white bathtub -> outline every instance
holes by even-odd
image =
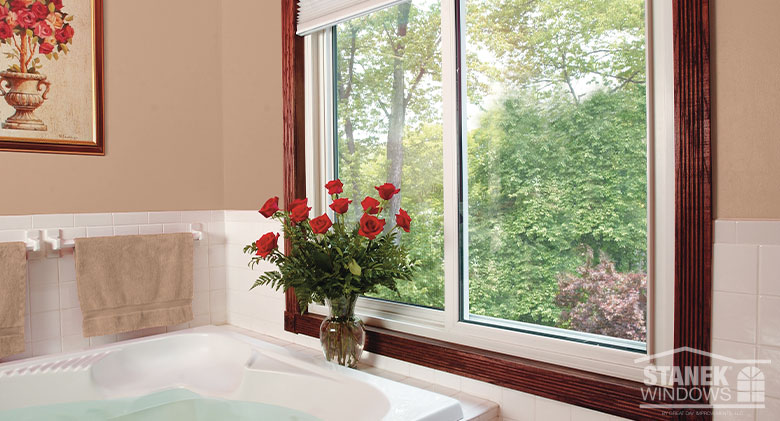
[[[56,414],[72,411],[68,405],[104,405],[108,402],[131,402],[137,409],[139,397],[157,393],[191,393],[204,397],[200,402],[225,404],[244,403],[293,410],[283,416],[273,411],[273,421],[284,419],[295,420],[306,419],[301,413],[325,420],[399,420],[453,421],[463,419],[460,404],[452,398],[354,370],[322,362],[301,360],[285,349],[223,328],[210,326],[119,343],[87,351],[0,364],[0,420],[74,419],[67,417],[44,417],[34,411],[42,407]],[[220,416],[219,421],[228,419]]]

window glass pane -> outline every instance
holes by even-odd
[[[444,294],[443,263],[442,111],[441,99],[440,10],[439,1],[415,0],[337,25],[335,29],[336,43],[335,52],[336,72],[337,168],[347,196],[353,199],[351,218],[356,222],[362,213],[360,202],[368,195],[378,198],[374,186],[390,181],[402,190],[390,203],[390,215],[398,214],[399,204],[413,218],[411,233],[401,235],[402,243],[419,262],[419,270],[415,282],[398,282],[399,293],[381,289],[374,297],[443,309]],[[395,226],[395,217],[388,217],[387,230]]]
[[[589,333],[629,340],[624,343],[628,349],[643,349],[646,336],[647,230],[647,136],[645,46],[645,13],[643,0],[467,0],[465,21],[467,82],[467,180],[468,271],[465,318],[473,321],[591,341]]]

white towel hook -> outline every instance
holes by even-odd
[[[27,250],[35,252],[40,251],[41,247],[40,232],[39,230],[31,230],[25,232],[25,242]]]

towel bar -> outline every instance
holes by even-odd
[[[51,250],[56,251],[66,249],[70,249],[75,247],[75,239],[71,239],[63,240],[61,237],[61,233],[59,229],[55,229],[53,230],[46,230],[43,241],[51,245]],[[188,229],[192,234],[195,241],[203,240],[203,232],[201,224],[191,224]],[[40,248],[40,240],[38,240],[38,245],[36,251]],[[32,250],[29,243],[27,248]]]

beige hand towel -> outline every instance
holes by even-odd
[[[25,244],[20,242],[0,243],[0,358],[24,352],[25,348],[24,337],[24,320],[26,296],[26,277],[27,271],[26,248]]]
[[[193,276],[193,238],[191,233],[176,234],[140,235],[88,238],[76,238],[75,259],[78,294],[83,317],[83,336],[89,337],[136,330],[150,327],[176,325],[192,320]]]

